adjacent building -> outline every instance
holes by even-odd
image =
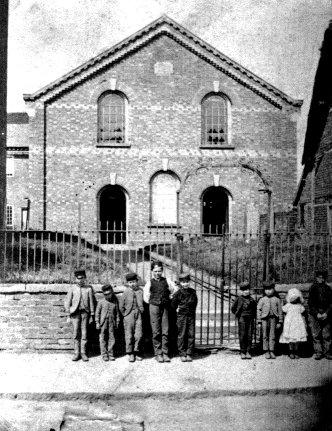
[[[325,33],[324,39],[321,50],[321,54],[316,74],[308,119],[302,160],[303,168],[303,172],[294,203],[298,210],[298,225],[312,232],[332,233],[332,108],[332,89],[331,85],[332,79],[332,21]]]

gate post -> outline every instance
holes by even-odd
[[[177,275],[178,275],[183,272],[183,235],[179,233],[176,233],[177,245]]]
[[[269,261],[270,241],[270,234],[269,229],[266,229],[264,233],[264,239],[263,260],[263,280],[267,280],[269,276]]]

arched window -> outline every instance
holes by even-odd
[[[177,225],[178,221],[178,192],[180,185],[180,180],[175,174],[168,172],[160,172],[153,176],[150,183],[151,197],[151,221],[153,224],[164,225]]]
[[[125,139],[125,126],[126,100],[123,94],[118,92],[108,92],[103,94],[102,94],[98,100],[98,142],[103,145],[107,145],[122,146],[126,144]]]
[[[229,113],[230,106],[229,101],[225,96],[218,94],[210,94],[203,98],[201,105],[202,135],[202,147],[217,148],[229,145]]]

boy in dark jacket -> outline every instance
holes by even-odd
[[[254,322],[256,315],[256,302],[250,295],[250,285],[248,281],[245,281],[240,284],[240,296],[237,297],[232,306],[231,309],[232,312],[238,320],[238,325],[240,348],[240,354],[242,359],[251,359],[251,355],[250,353],[252,345],[252,337]]]
[[[96,320],[96,326],[97,330],[100,330],[99,339],[101,355],[104,361],[114,360],[115,331],[119,324],[119,313],[117,300],[114,296],[113,286],[109,285],[103,285],[102,289],[104,297],[98,301],[95,318]]]
[[[172,305],[177,311],[178,344],[178,351],[182,362],[191,362],[194,348],[195,336],[195,313],[197,305],[197,296],[195,290],[189,287],[190,279],[190,274],[179,274],[179,280],[180,288],[174,295],[172,301]]]
[[[127,286],[120,299],[120,310],[123,316],[124,322],[126,349],[126,354],[127,352],[129,362],[139,361],[143,359],[140,353],[141,341],[143,336],[142,325],[142,316],[144,311],[143,298],[143,291],[138,285],[138,277],[136,273],[128,273],[126,276],[126,280]]]
[[[309,324],[311,329],[314,345],[314,357],[317,361],[325,357],[330,360],[332,359],[331,339],[332,304],[332,288],[326,283],[327,275],[327,271],[316,271],[316,282],[310,287],[308,300],[309,316]]]

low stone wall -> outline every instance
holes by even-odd
[[[62,351],[71,350],[73,346],[72,339],[72,327],[64,308],[64,299],[69,287],[65,284],[13,284],[2,284],[0,288],[0,349],[20,351]],[[90,324],[89,343],[89,349],[91,353],[99,353],[98,333],[94,326]],[[306,299],[309,285],[277,285],[276,287],[282,299],[290,287],[300,287]],[[123,328],[119,327],[117,338],[117,352],[123,352]],[[96,301],[101,295],[101,285],[93,285]],[[149,327],[148,322],[144,321],[146,339],[144,343],[149,344]],[[118,295],[123,292],[125,286],[117,286],[114,292]]]
[[[49,285],[39,284],[20,284],[10,285],[4,284],[0,286],[0,349],[12,350],[49,350],[60,351],[72,349],[72,327],[64,308],[64,299],[70,285],[61,285],[53,284]],[[101,285],[93,285],[96,299],[101,295]],[[95,333],[91,336],[93,347],[97,344]],[[123,287],[117,287],[116,294],[123,291]]]

